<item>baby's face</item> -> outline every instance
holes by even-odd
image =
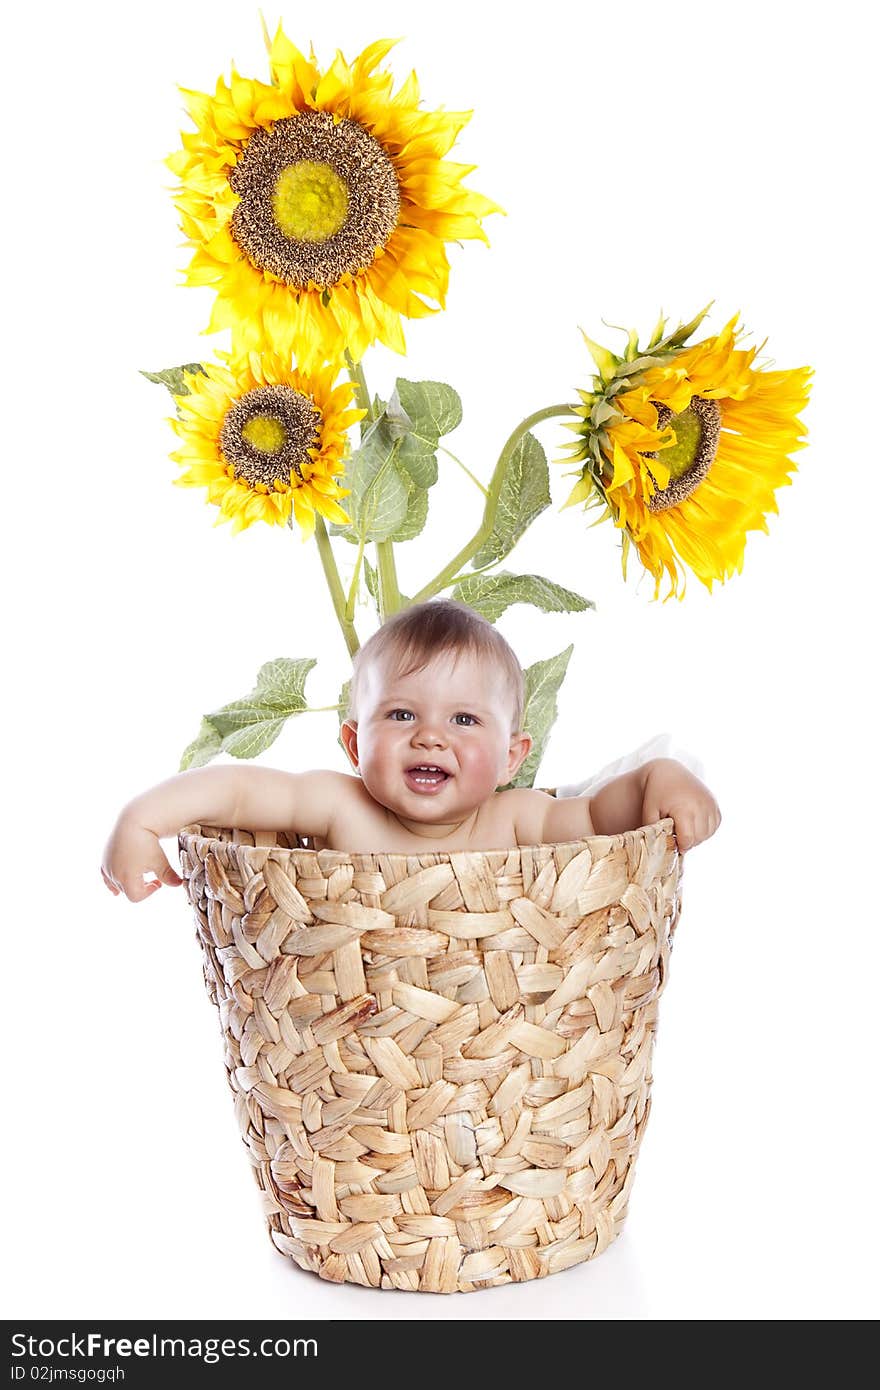
[[[357,723],[344,730],[347,750],[371,796],[403,819],[437,825],[461,821],[512,777],[528,752],[529,739],[511,729],[512,699],[502,672],[491,661],[465,653],[440,657],[422,669],[402,676],[386,675],[381,662],[373,662],[364,673],[359,694]]]

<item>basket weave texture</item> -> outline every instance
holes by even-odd
[[[651,1064],[658,1005],[680,902],[680,860],[670,820],[635,831],[565,844],[480,853],[354,854],[298,848],[295,837],[188,826],[180,835],[182,872],[196,913],[208,994],[219,1009],[237,1118],[263,1198],[272,1241],[294,1263],[328,1280],[415,1291],[456,1292],[543,1277],[600,1254],[619,1233],[627,1208],[636,1155],[650,1109]]]

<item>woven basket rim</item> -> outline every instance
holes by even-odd
[[[351,851],[278,846],[252,845],[241,842],[218,840],[217,835],[204,835],[202,824],[196,823],[182,827],[178,834],[178,842],[181,849],[196,843],[222,843],[236,850],[265,852],[270,849],[273,855],[314,855],[323,866],[350,864],[355,856],[359,861],[380,859],[405,866],[415,860],[427,867],[465,857],[481,859],[488,855],[515,855],[561,849],[581,851],[600,841],[605,851],[612,844],[624,845],[653,831],[668,834],[674,834],[674,821],[666,816],[656,822],[614,835],[595,835],[568,841],[548,842],[537,845],[521,845],[482,850],[431,850],[418,855],[395,851]],[[249,834],[256,834],[254,830],[245,830]],[[234,831],[241,827],[229,827]]]

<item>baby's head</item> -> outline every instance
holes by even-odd
[[[514,652],[494,626],[463,604],[438,599],[406,609],[385,623],[355,656],[348,711],[340,737],[370,796],[403,819],[437,825],[459,823],[499,787],[511,780],[527,755],[532,741],[521,731],[524,697],[523,673]]]

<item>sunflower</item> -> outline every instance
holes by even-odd
[[[777,510],[775,490],[789,483],[796,466],[788,456],[804,446],[804,428],[798,416],[808,402],[811,368],[777,371],[753,366],[760,348],[739,348],[738,314],[718,334],[694,345],[686,343],[708,312],[709,305],[695,319],[665,337],[666,320],[661,319],[644,351],[633,332],[621,357],[585,338],[597,368],[590,391],[578,391],[583,405],[573,411],[580,418],[569,425],[578,437],[568,456],[584,463],[566,506],[580,502],[604,508],[598,521],[610,517],[623,533],[623,568],[631,543],[655,581],[655,598],[665,573],[670,585],[668,596],[684,597],[685,583],[681,566],[687,566],[708,588],[742,570],[747,532],[767,529],[766,515]]]
[[[349,519],[337,500],[347,494],[336,481],[344,466],[348,430],[365,412],[350,408],[355,387],[347,380],[334,386],[338,365],[325,366],[308,374],[285,367],[282,359],[270,353],[252,353],[241,359],[225,358],[227,365],[210,364],[183,377],[190,393],[175,397],[179,416],[170,422],[184,443],[171,457],[187,470],[174,482],[183,487],[207,487],[207,501],[220,507],[218,523],[230,519],[235,533],[258,521],[284,525],[293,515],[306,539],[314,533],[315,513],[345,525]]]
[[[376,339],[400,352],[406,351],[400,316],[421,317],[444,305],[449,271],[445,242],[471,237],[487,241],[480,219],[499,207],[460,185],[473,168],[443,159],[471,114],[419,110],[419,87],[414,72],[392,97],[393,75],[377,68],[396,40],[374,42],[349,64],[340,52],[325,74],[293,46],[280,27],[269,47],[271,84],[241,77],[233,70],[229,84],[219,78],[214,95],[183,91],[196,131],[182,134],[183,147],[166,161],[182,181],[176,200],[185,234],[196,249],[187,274],[188,283],[213,286],[218,291],[208,331],[231,327],[235,351],[259,350],[264,344],[295,357],[302,367],[348,351],[356,361]]]

